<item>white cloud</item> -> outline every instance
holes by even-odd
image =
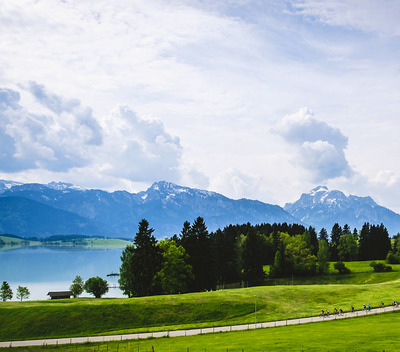
[[[231,197],[235,199],[244,198],[249,198],[256,199],[259,194],[259,190],[261,179],[253,175],[250,175],[243,172],[234,168],[231,168],[221,173],[215,178],[211,181],[210,188],[213,189],[217,189],[225,195]]]
[[[354,0],[350,1],[344,0],[332,0],[328,1],[308,0],[296,0],[292,2],[296,13],[329,25],[347,27],[351,29],[356,29],[369,32],[374,32],[391,36],[396,36],[400,35],[400,24],[398,20],[400,16],[400,3],[396,0]]]
[[[100,122],[93,116],[90,108],[82,106],[78,99],[67,99],[47,91],[44,86],[31,82],[29,86],[29,91],[37,101],[47,108],[47,113],[37,113],[21,105],[20,93],[14,90],[1,88],[0,93],[1,115],[0,132],[1,158],[0,169],[4,172],[12,172],[32,169],[47,170],[55,172],[65,172],[75,168],[89,168],[116,177],[120,177],[137,182],[143,181],[152,182],[155,176],[177,182],[181,179],[179,169],[182,150],[179,139],[166,132],[162,122],[158,120],[139,117],[129,106],[120,106]],[[29,94],[26,90],[21,94]]]
[[[389,170],[382,170],[378,172],[376,176],[372,178],[372,181],[380,186],[385,186],[383,187],[389,188],[396,185],[397,183],[397,186],[400,186],[399,181],[399,177],[391,171]]]
[[[81,116],[63,111],[59,114],[54,114],[50,111],[46,114],[37,114],[20,105],[20,93],[10,89],[2,89],[0,98],[4,107],[1,113],[0,132],[3,145],[7,145],[1,156],[1,164],[0,168],[4,171],[14,171],[35,168],[42,168],[57,171],[63,171],[75,166],[85,166],[89,161],[89,148],[92,143],[93,135],[97,135],[99,129],[96,123],[90,125],[80,123]]]
[[[105,0],[90,1],[23,0],[3,2],[0,14],[0,86],[10,88],[2,94],[0,127],[0,168],[19,180],[67,181],[90,187],[140,189],[159,178],[182,183],[186,186],[205,187],[235,197],[255,198],[266,201],[294,201],[299,194],[325,179],[331,188],[343,184],[351,193],[359,174],[364,175],[366,180],[359,189],[365,195],[381,170],[390,170],[377,178],[388,185],[400,176],[400,166],[396,152],[399,148],[399,39],[398,6],[395,1],[343,1],[205,1],[123,0],[112,2]],[[318,114],[318,119],[308,111],[289,114],[300,106],[311,106]],[[280,134],[271,134],[271,126],[283,116],[287,116],[275,128]]]
[[[103,123],[104,139],[104,146],[95,157],[95,162],[104,173],[125,178],[130,180],[150,182],[156,178],[164,179],[177,182],[180,178],[179,173],[180,160],[182,151],[179,138],[173,136],[166,132],[161,121],[157,120],[152,120],[140,117],[131,109],[127,106],[120,106],[113,111],[109,116],[105,118]]]
[[[302,108],[297,113],[284,116],[273,130],[284,138],[289,143],[294,144],[297,148],[298,155],[292,161],[310,172],[312,179],[316,182],[322,182],[332,178],[343,176],[350,176],[352,171],[345,157],[344,150],[347,146],[348,138],[343,135],[340,130],[314,118],[312,112],[306,108]]]

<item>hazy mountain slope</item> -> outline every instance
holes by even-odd
[[[69,212],[53,208],[32,200],[20,197],[0,197],[0,233],[8,233],[28,237],[35,236],[39,238],[54,235],[79,234],[96,235],[100,229],[88,219],[83,218],[76,214]]]
[[[148,190],[135,194],[123,191],[112,192],[112,193],[100,190],[87,190],[61,183],[52,183],[48,185],[34,184],[21,184],[8,187],[0,196],[17,196],[33,200],[61,210],[69,211],[96,223],[100,229],[98,234],[114,237],[133,237],[139,222],[142,218],[146,218],[155,230],[155,234],[160,237],[169,236],[180,232],[184,221],[192,221],[199,216],[203,216],[210,231],[231,224],[241,223],[286,222],[291,223],[299,221],[284,211],[281,207],[247,199],[232,200],[217,193],[183,187],[167,182],[159,182],[153,184]]]

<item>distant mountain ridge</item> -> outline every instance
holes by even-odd
[[[384,224],[392,236],[400,231],[400,215],[375,203],[371,197],[346,196],[343,192],[335,190],[330,191],[324,186],[319,186],[307,193],[302,194],[299,200],[293,203],[287,203],[284,208],[255,200],[243,199],[233,200],[215,192],[185,187],[164,181],[156,182],[145,191],[134,193],[123,191],[109,192],[97,189],[88,189],[61,182],[52,182],[48,184],[30,183],[26,184],[17,182],[0,180],[0,233],[10,233],[27,237],[36,236],[40,238],[52,235],[68,235],[72,234],[97,235],[111,237],[133,238],[140,220],[144,218],[148,220],[158,238],[169,237],[180,232],[185,221],[193,222],[198,216],[203,217],[209,230],[213,231],[231,224],[240,224],[249,222],[253,224],[268,223],[295,223],[314,226],[318,230],[323,227],[329,232],[336,222],[342,225],[347,224],[360,230],[365,221],[371,224]]]
[[[100,190],[88,190],[64,183],[36,184],[20,184],[7,181],[0,181],[0,198],[7,198],[16,197],[28,199],[52,208],[75,214],[81,218],[86,219],[87,224],[81,228],[81,234],[132,238],[137,229],[137,225],[142,218],[146,218],[155,230],[155,235],[159,237],[171,236],[180,232],[185,221],[192,221],[200,215],[204,218],[209,230],[212,231],[230,224],[244,223],[283,222],[293,223],[298,221],[279,206],[246,199],[233,200],[214,192],[179,186],[175,184],[163,181],[154,183],[150,188],[137,194],[124,191],[108,192]],[[24,235],[32,231],[29,235],[43,237],[41,232],[27,224]],[[7,231],[13,223],[7,223],[7,218],[1,217],[0,222],[0,230]],[[73,226],[70,230],[63,228],[66,234],[77,233],[80,227]],[[45,224],[48,216],[43,213],[41,223]],[[29,215],[22,212],[19,216],[23,218]]]
[[[360,197],[352,195],[346,196],[343,192],[336,190],[329,191],[326,186],[319,186],[308,192],[301,195],[300,199],[293,203],[287,203],[283,208],[293,216],[308,224],[312,224],[315,228],[320,228],[324,227],[329,233],[332,227],[336,223],[342,225],[347,224],[353,229],[354,227],[360,230],[363,224],[367,222],[371,224],[384,224],[392,236],[400,232],[400,215],[384,207],[380,206],[370,197]]]

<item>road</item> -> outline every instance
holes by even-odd
[[[115,335],[84,337],[62,338],[34,340],[18,341],[10,341],[0,342],[0,348],[5,347],[19,347],[28,346],[70,344],[93,342],[102,342],[113,341],[130,340],[163,337],[170,337],[187,336],[212,333],[224,332],[276,327],[281,326],[294,325],[335,320],[340,319],[352,318],[398,310],[399,308],[388,306],[390,307],[370,309],[372,311],[363,311],[347,312],[341,315],[334,315],[332,314],[328,317],[317,316],[305,318],[282,320],[278,321],[249,324],[203,328],[184,330],[164,331],[156,332]]]

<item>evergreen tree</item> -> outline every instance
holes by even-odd
[[[353,233],[354,238],[358,241],[359,237],[358,230],[357,232],[357,228],[354,228]]]
[[[260,285],[264,283],[265,278],[265,274],[263,268],[263,263],[264,261],[262,249],[264,239],[260,234],[256,232],[254,228],[250,228],[245,240],[244,245],[242,256],[243,264],[243,275],[245,280],[249,286]]]
[[[13,294],[12,290],[7,281],[3,281],[2,285],[0,289],[0,298],[2,301],[11,300],[13,296]]]
[[[304,238],[307,244],[311,251],[311,254],[316,256],[318,252],[318,248],[319,246],[318,241],[317,234],[314,227],[310,226],[306,232],[304,234]]]
[[[387,255],[391,249],[391,241],[387,229],[382,223],[380,226],[376,225],[371,227],[371,241],[372,241],[371,245],[374,249],[373,254],[374,252],[374,256],[372,259],[380,260],[385,259]]]
[[[208,231],[203,218],[199,216],[194,222],[192,226],[187,222],[185,222],[182,230],[181,239],[182,246],[185,248],[187,254],[189,255],[188,262],[192,267],[194,279],[189,286],[189,291],[199,291],[215,289],[216,285],[215,262],[215,248],[213,240]]]
[[[149,227],[148,220],[142,219],[139,224],[139,228],[134,239],[133,246],[128,245],[124,251],[121,258],[122,262],[119,281],[121,289],[130,297],[135,296],[146,296],[156,293],[153,280],[158,271],[160,270],[162,261],[162,256],[156,240],[152,234],[155,230]]]
[[[391,249],[391,241],[387,230],[383,224],[379,226],[365,223],[362,228],[359,239],[359,255],[361,260],[378,260],[385,259],[387,255]]]
[[[325,228],[322,228],[319,233],[318,240],[323,240],[328,241],[328,234]]]
[[[240,253],[238,242],[239,233],[236,227],[230,225],[222,230],[218,230],[210,236],[215,239],[214,240],[217,255],[216,256],[216,275],[218,284],[222,287],[226,284],[230,283],[239,282],[241,278]]]
[[[206,290],[215,289],[216,285],[215,266],[215,249],[213,241],[209,234],[203,218],[199,216],[194,222],[191,228],[192,235],[197,239],[196,253],[193,258],[195,265],[193,269],[197,286],[197,290]]]
[[[340,227],[338,223],[335,223],[333,227],[332,226],[331,237],[330,247],[331,249],[331,259],[333,260],[337,260],[338,258],[338,250],[339,242],[340,238],[343,233],[343,231],[341,227]]]
[[[371,255],[370,240],[370,227],[369,223],[364,223],[360,232],[359,239],[359,259],[362,260],[367,260],[371,259]]]

